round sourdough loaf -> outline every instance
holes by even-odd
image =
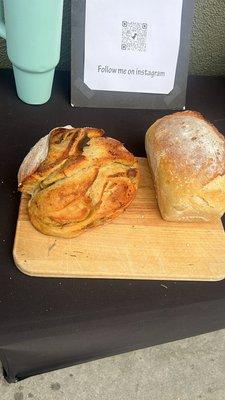
[[[114,218],[125,210],[134,198],[138,187],[139,177],[138,163],[135,157],[118,141],[112,138],[104,137],[104,130],[92,128],[74,128],[70,126],[54,129],[34,146],[24,160],[20,168],[18,175],[19,191],[31,194],[28,206],[28,211],[31,222],[37,230],[45,234],[67,238],[72,238],[88,228],[94,227]]]

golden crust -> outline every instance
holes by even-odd
[[[19,191],[31,194],[28,209],[30,219],[35,228],[44,234],[69,238],[76,236],[82,231],[88,228],[99,225],[114,218],[125,210],[135,197],[139,180],[139,172],[138,163],[134,156],[118,141],[114,139],[103,137],[104,131],[100,129],[90,128],[57,128],[50,132],[48,152],[46,157],[41,163],[36,170],[24,177],[19,186]]]
[[[225,210],[225,142],[224,138],[213,125],[206,121],[203,116],[199,113],[191,111],[178,112],[164,117],[155,122],[149,129],[146,134],[146,150],[154,179],[159,207],[163,218],[169,221],[175,221],[179,220],[186,221],[208,221],[220,218]]]

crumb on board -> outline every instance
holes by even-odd
[[[48,256],[54,247],[55,247],[56,243],[56,238],[53,243],[48,247]]]

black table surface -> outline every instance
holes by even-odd
[[[156,110],[76,109],[71,107],[69,101],[69,74],[65,72],[57,72],[51,100],[47,104],[40,106],[32,106],[22,103],[16,96],[13,78],[11,70],[0,70],[0,173],[1,201],[0,236],[1,243],[0,254],[0,354],[6,378],[11,382],[41,372],[109,355],[203,333],[225,327],[225,280],[218,282],[192,282],[120,280],[35,278],[24,275],[15,267],[12,252],[20,196],[17,190],[17,173],[19,165],[32,145],[53,127],[69,124],[76,126],[92,126],[104,128],[108,135],[120,139],[133,152],[138,156],[144,156],[144,137],[146,130],[153,121],[169,112]],[[190,77],[188,82],[187,99],[187,108],[202,112],[221,132],[225,133],[225,79],[221,77]]]

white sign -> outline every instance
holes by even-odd
[[[168,94],[174,87],[175,76],[180,42],[180,36],[182,5],[183,0],[90,0],[86,0],[85,38],[84,82],[92,90]]]

